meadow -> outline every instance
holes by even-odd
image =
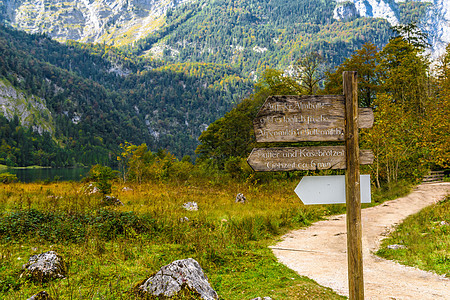
[[[402,222],[388,238],[384,240],[380,249],[377,254],[385,258],[397,261],[405,265],[417,267],[421,269],[434,272],[450,278],[450,195],[445,200],[424,209],[417,214],[410,216]],[[399,249],[391,249],[387,247],[390,245],[399,245]]]
[[[0,185],[0,206],[2,213],[0,220],[0,299],[25,299],[42,290],[46,290],[55,299],[133,299],[132,287],[165,265],[175,260],[191,257],[199,261],[214,288],[222,299],[250,299],[260,296],[269,296],[275,299],[341,299],[342,297],[306,278],[301,277],[278,262],[267,246],[276,242],[287,230],[307,225],[326,216],[345,211],[342,205],[304,207],[293,191],[298,181],[288,180],[259,184],[204,180],[194,184],[187,181],[160,182],[126,185],[115,182],[111,193],[123,202],[124,206],[105,206],[100,194],[86,195],[85,184],[76,182],[42,183],[26,184],[18,183]],[[31,255],[40,253],[54,249],[64,257],[68,266],[68,276],[64,279],[43,283],[32,282],[20,277],[22,267]],[[187,211],[181,206],[188,201],[198,202],[199,211]],[[236,193],[243,193],[247,200],[245,204],[235,203]]]

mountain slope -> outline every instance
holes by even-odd
[[[0,1],[5,20],[13,26],[31,33],[45,32],[55,39],[63,41],[70,40],[76,40],[82,42],[94,42],[101,43],[105,42],[115,45],[127,44],[145,36],[150,32],[158,28],[163,24],[166,11],[178,5],[182,5],[186,0],[175,1],[167,0],[136,0],[132,1],[118,0],[113,1],[103,0],[89,1],[85,0],[79,1],[70,0],[60,1],[51,0],[41,1],[26,0],[20,1],[8,1]]]
[[[297,57],[283,44],[294,41],[294,48],[300,47],[299,51],[304,52],[305,48],[335,52],[335,48],[357,48],[365,41],[371,40],[380,47],[384,45],[389,34],[386,32],[389,25],[414,21],[420,23],[422,28],[427,31],[434,51],[442,51],[442,45],[450,42],[450,36],[446,33],[450,11],[450,5],[444,0],[412,0],[408,1],[396,0],[316,0],[310,1],[300,0],[256,0],[252,1],[234,0],[216,0],[212,1],[194,0],[110,0],[79,1],[42,0],[0,0],[0,17],[5,23],[22,30],[33,33],[44,32],[54,39],[61,41],[76,40],[82,42],[104,43],[116,46],[131,45],[151,35],[152,45],[143,46],[141,42],[139,49],[158,57],[164,53],[179,57],[177,61],[197,61],[207,53],[219,56],[220,62],[234,62],[247,51],[246,56],[253,56],[270,66],[279,62],[283,68],[287,63],[279,60],[267,61],[274,53],[278,56],[292,56],[291,60]],[[306,37],[312,33],[345,43],[338,46],[321,47]],[[350,30],[354,31],[354,39],[350,42],[340,37],[340,30]],[[382,27],[378,20],[374,20],[374,24],[367,20],[360,24],[351,22],[362,18],[388,20]],[[336,54],[329,55],[335,63],[342,56],[346,56],[350,52],[340,51]],[[228,34],[233,36],[233,40],[224,39],[219,35]],[[331,36],[321,31],[334,31]],[[355,35],[365,36],[359,40]],[[349,23],[344,26],[338,22]]]
[[[40,99],[50,114],[47,118],[54,129],[53,136],[66,150],[73,150],[79,161],[93,164],[100,154],[107,157],[109,152],[118,148],[119,143],[126,141],[138,144],[146,142],[154,151],[160,148],[165,148],[179,156],[193,153],[198,142],[197,138],[207,125],[224,114],[252,85],[250,81],[242,78],[232,69],[226,66],[206,64],[188,64],[160,67],[154,64],[144,64],[125,57],[111,47],[99,45],[94,46],[75,43],[63,45],[42,35],[30,35],[5,28],[0,26],[0,76],[5,84],[1,86],[3,95],[9,86],[21,91],[24,97]],[[37,125],[46,115],[41,114],[34,124],[21,124],[30,126]]]

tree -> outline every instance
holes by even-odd
[[[376,96],[376,93],[379,89],[379,78],[376,67],[378,63],[378,51],[375,45],[371,43],[365,43],[363,47],[355,52],[350,58],[346,58],[342,64],[336,68],[335,72],[326,72],[327,79],[325,81],[325,88],[324,93],[329,94],[342,94],[342,82],[343,84],[342,73],[345,71],[358,71],[358,85],[359,105],[362,107],[371,107],[372,103]]]
[[[317,94],[320,87],[321,82],[325,79],[326,64],[325,58],[317,52],[309,52],[301,58],[297,60],[293,67],[295,72],[294,77],[298,83],[299,82],[302,89],[300,94],[311,95]]]
[[[112,185],[110,181],[117,177],[118,171],[113,171],[110,167],[97,164],[92,167],[91,168],[87,179],[94,182],[99,189],[100,192],[104,195],[111,193],[111,189]]]
[[[410,110],[419,113],[424,113],[424,102],[428,96],[427,92],[428,76],[428,69],[429,63],[425,57],[421,55],[421,50],[417,48],[402,37],[397,37],[390,40],[390,41],[379,54],[379,62],[376,69],[380,82],[380,89],[385,93],[391,94],[393,101],[399,104],[406,110]]]

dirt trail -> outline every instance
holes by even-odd
[[[441,299],[450,299],[450,280],[442,276],[401,265],[397,263],[379,258],[373,254],[379,248],[380,242],[389,232],[395,224],[399,224],[405,217],[418,212],[425,207],[442,200],[450,191],[450,183],[436,183],[419,185],[409,196],[386,202],[381,205],[362,210],[364,279],[365,287],[365,299],[428,299],[432,300]],[[272,247],[274,253],[280,261],[301,275],[309,277],[324,286],[331,288],[340,294],[348,296],[346,238],[346,215],[338,215],[324,221],[320,221],[305,229],[293,231],[283,237],[283,241]]]

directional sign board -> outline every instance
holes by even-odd
[[[257,142],[286,142],[309,141],[344,141],[345,115],[344,95],[327,95],[325,96],[274,96],[268,97],[253,122],[255,134]],[[371,109],[359,109],[360,118],[359,128],[370,128],[373,123],[373,114]]]
[[[319,146],[317,147],[284,147],[262,148],[254,148],[247,161],[254,171],[284,171],[307,170],[342,169],[346,168],[345,146]],[[360,164],[372,164],[374,157],[372,150],[360,150]]]
[[[322,204],[346,204],[346,198],[345,175],[334,175],[332,176],[304,176],[294,191],[305,205]],[[370,175],[360,175],[360,187],[361,203],[371,203],[371,194]]]

